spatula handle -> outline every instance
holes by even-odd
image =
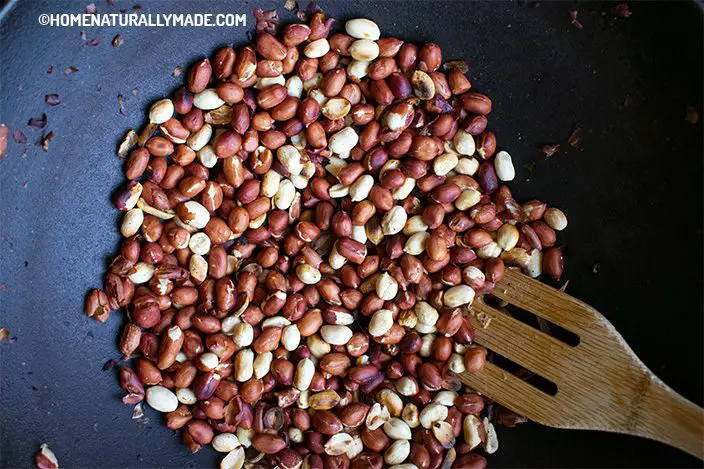
[[[660,441],[683,450],[704,461],[704,409],[691,402],[675,392],[656,377],[652,375],[652,381],[645,391],[639,405],[634,406],[629,433],[635,434]]]

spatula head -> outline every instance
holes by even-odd
[[[704,409],[680,396],[654,376],[636,356],[610,323],[592,307],[562,292],[510,269],[492,292],[496,297],[557,325],[577,335],[580,341],[575,345],[569,345],[512,317],[507,311],[491,307],[479,299],[470,307],[470,321],[476,330],[476,342],[555,384],[558,392],[549,395],[494,363],[487,363],[484,369],[476,373],[462,373],[459,377],[464,383],[508,408],[532,420],[552,427],[611,431],[631,434],[658,440],[679,448],[704,460]]]
[[[513,317],[505,311],[489,306],[480,299],[474,302],[470,309],[470,321],[476,330],[476,342],[555,384],[558,391],[554,396],[540,390],[497,365],[489,363],[481,372],[461,375],[461,380],[471,387],[520,414],[545,425],[564,428],[584,428],[620,431],[627,423],[622,411],[641,396],[652,376],[609,322],[592,307],[562,292],[515,271],[508,270],[493,292],[496,297],[557,325],[579,336],[579,345],[571,346]]]

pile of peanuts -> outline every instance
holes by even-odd
[[[115,207],[123,211],[121,251],[109,267],[103,290],[90,291],[85,313],[104,323],[111,311],[125,307],[127,320],[120,341],[121,353],[134,364],[119,369],[125,404],[145,403],[163,415],[166,427],[180,432],[191,453],[209,445],[225,455],[220,468],[262,467],[297,468],[485,468],[486,460],[476,449],[491,454],[499,447],[495,431],[484,410],[485,398],[462,385],[455,374],[482,370],[487,350],[472,344],[474,332],[465,315],[476,295],[489,295],[508,265],[536,278],[542,273],[559,280],[564,259],[555,235],[568,225],[564,213],[537,200],[518,204],[505,184],[516,176],[510,154],[496,149],[496,137],[487,127],[492,101],[474,90],[463,70],[443,63],[441,48],[433,42],[419,46],[391,37],[381,38],[378,26],[368,19],[352,19],[344,25],[345,33],[332,33],[333,20],[318,12],[306,23],[287,24],[275,35],[260,29],[252,46],[224,47],[190,67],[185,86],[151,106],[148,123],[125,162],[126,184],[115,194]]]

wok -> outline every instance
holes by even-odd
[[[511,185],[518,200],[540,199],[564,209],[571,222],[559,240],[567,249],[565,279],[569,280],[568,292],[603,311],[649,368],[678,392],[702,405],[702,212],[702,125],[685,120],[688,105],[702,112],[702,9],[694,2],[632,2],[630,18],[615,17],[607,2],[389,2],[320,1],[325,12],[341,20],[361,16],[376,20],[384,34],[418,42],[433,40],[442,46],[445,59],[466,58],[474,87],[495,100],[489,123],[502,148],[511,152],[519,175]],[[116,312],[104,326],[83,316],[83,300],[89,288],[101,286],[107,261],[118,245],[117,215],[109,196],[122,180],[122,162],[115,155],[116,144],[128,129],[141,127],[147,106],[182,83],[170,73],[227,43],[241,44],[254,25],[253,7],[277,8],[286,22],[294,19],[278,2],[173,1],[143,2],[142,13],[247,13],[247,28],[87,28],[84,41],[78,28],[40,26],[40,13],[82,13],[86,3],[66,1],[17,1],[4,6],[0,27],[2,67],[0,121],[28,136],[27,151],[12,140],[0,167],[0,322],[18,341],[0,344],[1,467],[30,467],[39,444],[47,442],[64,467],[213,467],[221,456],[207,449],[190,456],[177,435],[163,426],[157,413],[146,409],[149,423],[133,421],[131,407],[121,404],[116,370],[102,371],[105,361],[118,357],[117,338],[122,319]],[[556,430],[529,423],[513,429],[499,428],[500,451],[489,457],[490,467],[701,467],[701,462],[659,443],[616,434]],[[45,132],[56,132],[46,153],[34,145],[43,131],[26,125],[29,117],[49,116]],[[94,0],[100,13],[132,8],[133,2],[118,0],[113,8],[103,0]],[[559,153],[547,158],[536,147],[560,142]],[[48,107],[44,95],[58,92],[62,104]],[[575,149],[566,140],[578,128],[582,141]],[[576,9],[583,29],[571,24],[567,10]],[[125,43],[114,49],[110,41],[119,32]],[[119,113],[117,94],[124,96],[124,115]],[[101,40],[97,47],[86,44],[96,36]],[[64,76],[70,65],[79,70]]]

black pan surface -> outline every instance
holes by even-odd
[[[702,125],[685,121],[688,105],[702,112],[702,14],[697,4],[688,2],[632,2],[630,18],[616,18],[606,2],[320,2],[327,13],[340,19],[361,16],[373,18],[385,34],[420,42],[430,40],[441,44],[446,58],[467,58],[474,87],[491,95],[495,104],[489,121],[502,149],[511,151],[519,174],[512,186],[519,200],[538,198],[565,209],[571,223],[559,239],[567,248],[568,292],[596,307],[611,320],[641,358],[662,379],[687,398],[702,404]],[[220,457],[208,449],[191,457],[176,434],[161,426],[159,415],[147,409],[148,424],[131,420],[132,409],[121,404],[116,371],[102,371],[103,363],[118,356],[116,338],[122,319],[116,312],[104,326],[83,317],[83,299],[89,288],[101,286],[107,259],[114,253],[119,239],[116,213],[108,197],[122,180],[122,162],[115,157],[115,145],[127,129],[142,125],[147,105],[180,85],[170,72],[227,43],[242,43],[254,25],[253,6],[277,7],[286,21],[294,17],[275,2],[176,1],[142,2],[142,13],[247,13],[248,28],[87,28],[84,42],[78,28],[51,28],[38,25],[40,13],[82,13],[85,2],[55,1],[19,1],[5,8],[0,27],[1,59],[0,121],[27,134],[28,147],[11,142],[0,169],[0,325],[8,328],[17,342],[0,344],[1,467],[29,467],[40,442],[49,443],[63,467],[211,467]],[[529,423],[514,429],[499,428],[500,451],[489,458],[490,467],[701,467],[701,462],[661,444],[632,437],[594,432],[556,430]],[[26,123],[44,112],[49,117],[46,130],[56,132],[46,153],[33,145],[42,132]],[[135,2],[118,0],[113,8],[104,0],[94,0],[100,13],[132,8]],[[560,152],[548,159],[535,148],[546,143],[562,143]],[[581,150],[573,149],[566,140],[576,126],[581,129]],[[49,93],[59,93],[62,105],[50,107],[43,100]],[[577,9],[582,30],[569,23],[568,9]],[[120,32],[125,43],[115,50],[110,42]],[[124,116],[118,112],[118,94],[124,96]],[[98,46],[85,45],[96,36],[101,40]],[[64,77],[69,65],[80,70]]]

